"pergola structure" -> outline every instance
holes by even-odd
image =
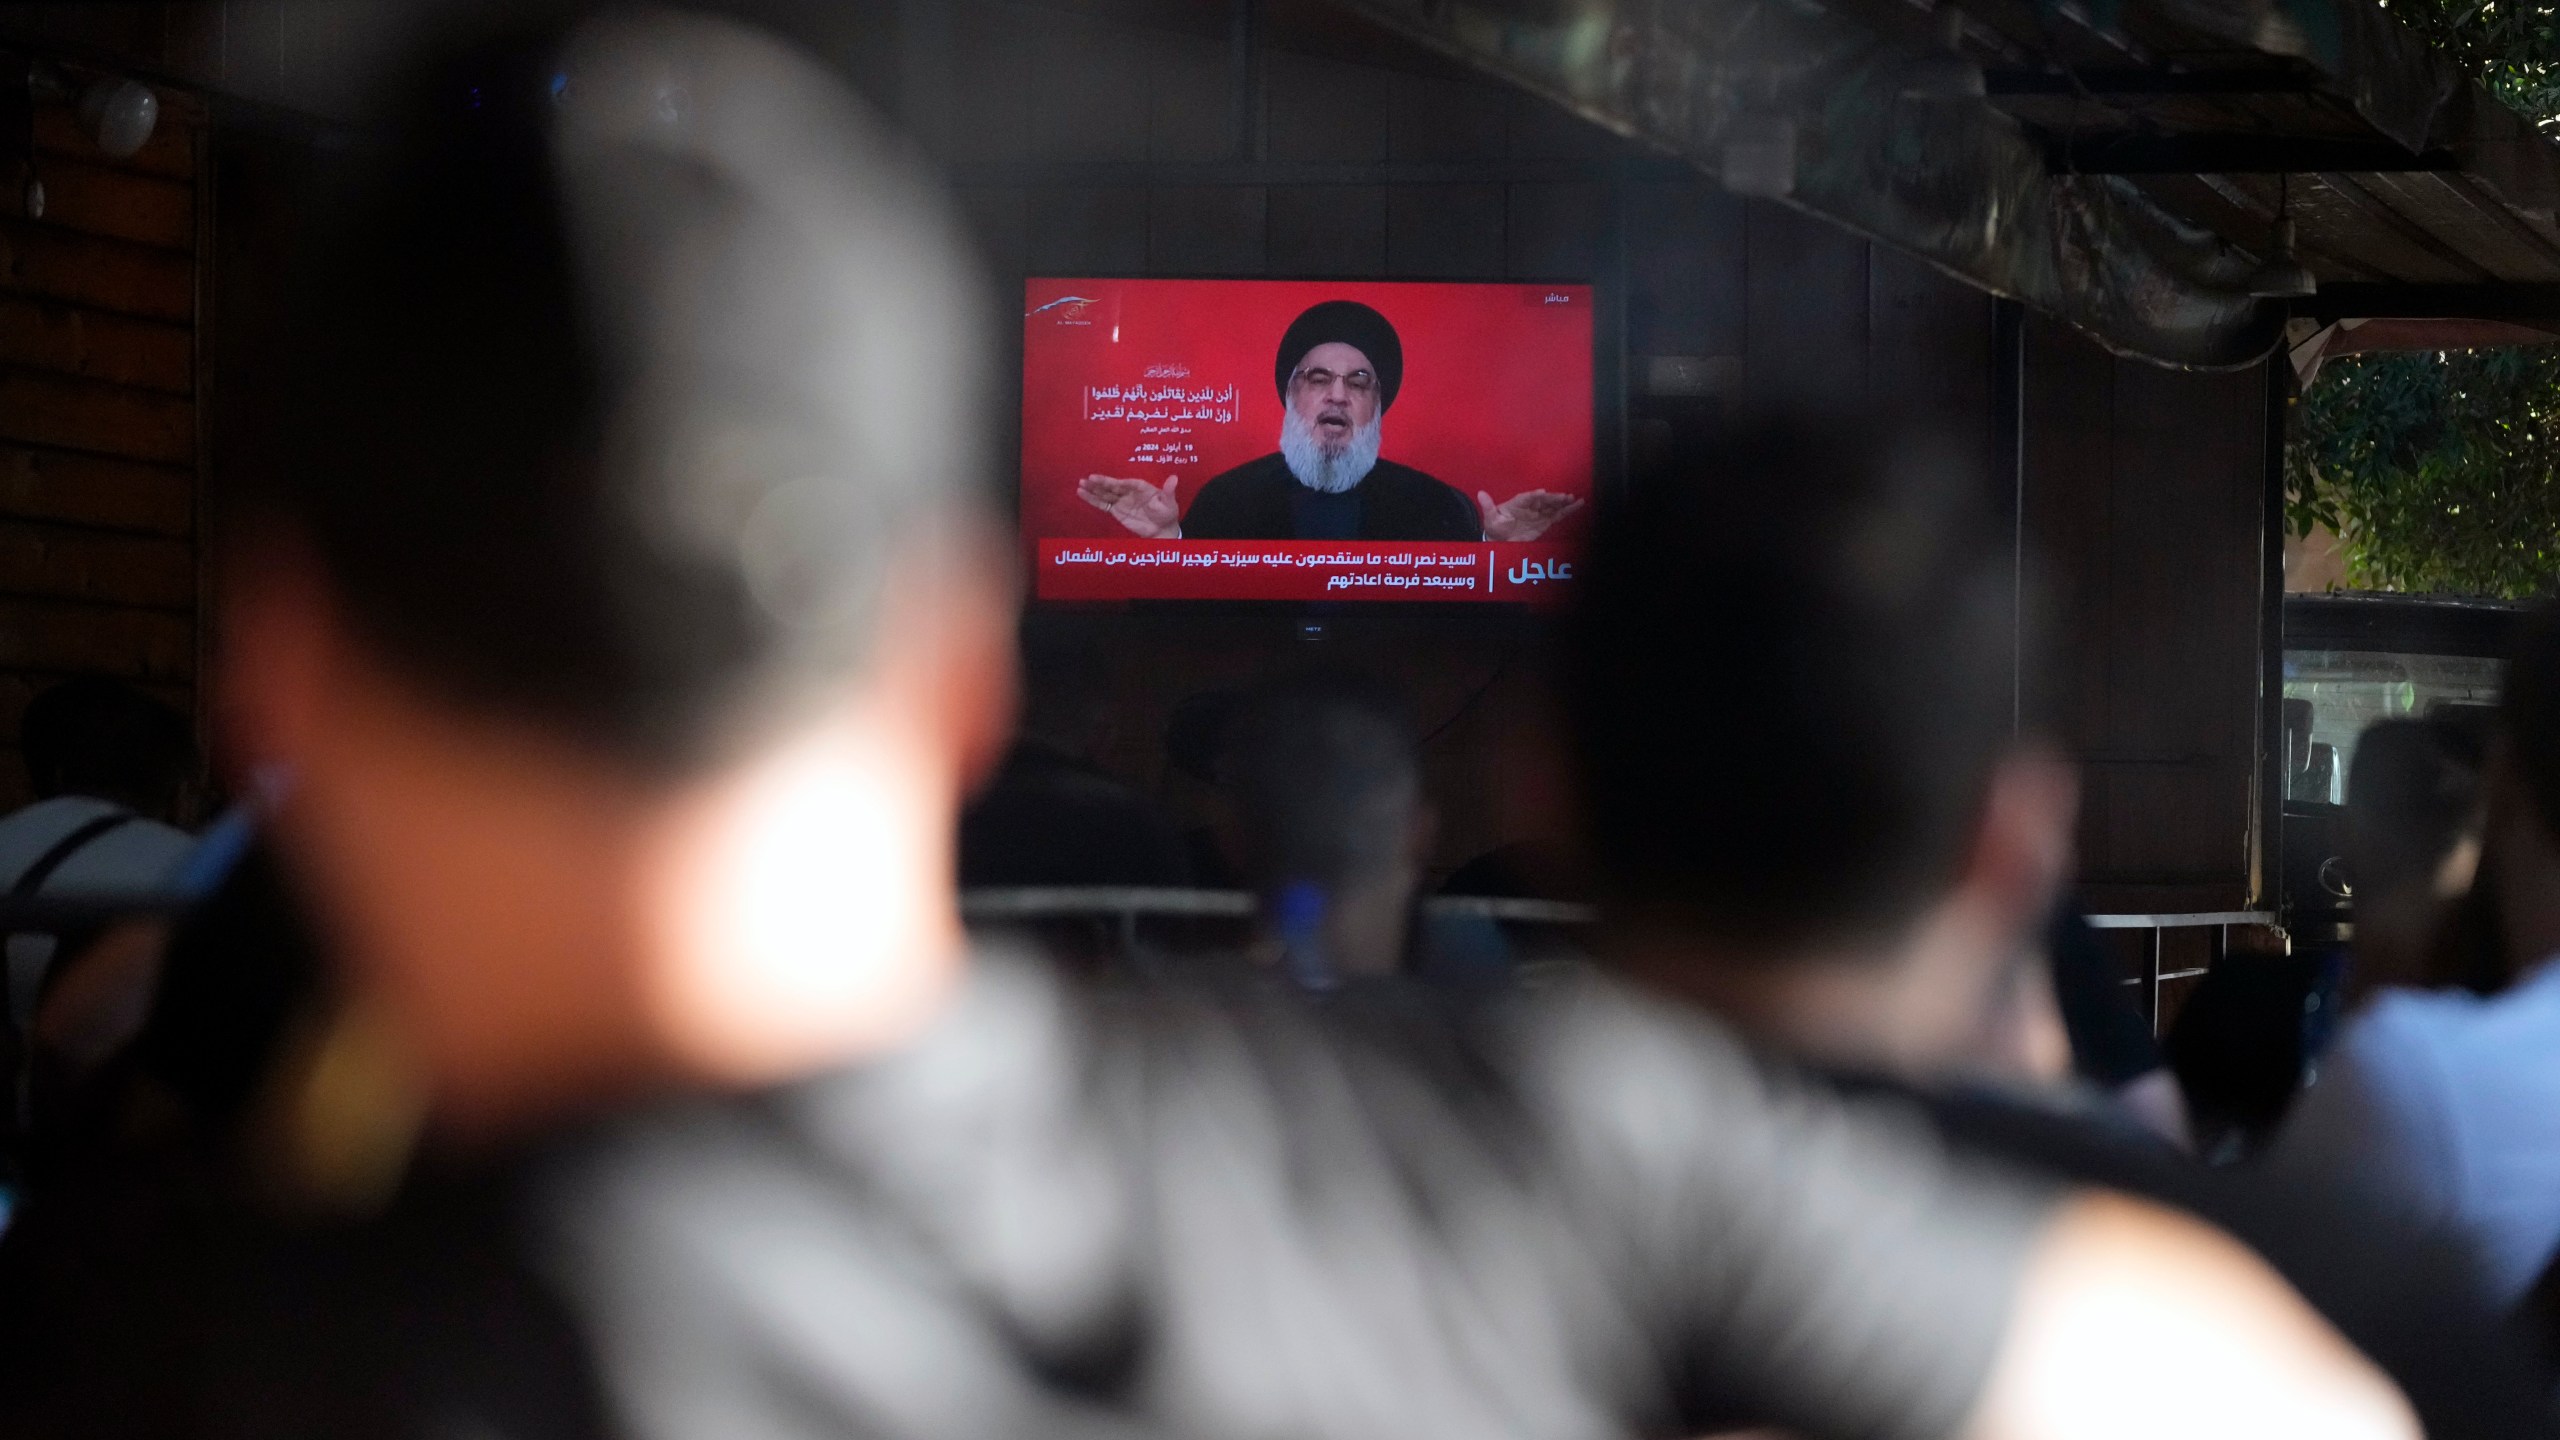
[[[2012,0],[1838,0],[1814,8],[1778,0],[1345,0],[1352,8],[1719,176],[1730,189],[1779,199],[1918,256],[1971,283],[2068,322],[2118,353],[2184,367],[2249,365],[2273,352],[2290,319],[2434,318],[2560,324],[2560,149],[2370,0],[2124,0],[2099,5]],[[2251,293],[2291,219],[2294,254],[2319,283],[2309,297]],[[2477,326],[2410,337],[2429,345],[2535,337]]]

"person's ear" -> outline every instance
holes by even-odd
[[[2027,937],[2043,925],[2072,871],[2080,790],[2077,768],[2057,752],[2038,746],[2017,752],[1997,763],[1992,774],[1960,887],[1977,903],[1990,908],[2002,929]]]

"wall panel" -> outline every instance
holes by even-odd
[[[181,92],[163,88],[161,120],[150,142],[131,160],[113,161],[80,133],[65,104],[38,104],[33,128],[36,167],[48,194],[43,217],[0,217],[0,749],[0,810],[29,798],[16,748],[18,716],[29,698],[64,677],[102,673],[136,682],[183,710],[192,711],[199,639],[197,625],[200,396],[197,243],[208,202],[200,175],[201,105]]]
[[[2229,911],[2252,903],[2252,829],[2259,728],[2266,427],[2262,373],[2197,374],[2119,360],[2059,325],[2031,320],[2027,328],[2025,509],[2028,532],[2044,559],[2052,637],[2050,669],[2028,677],[2032,699],[2042,704],[2087,767],[2081,842],[2084,879],[2098,908],[2143,911]]]

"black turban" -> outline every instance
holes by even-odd
[[[1380,312],[1360,302],[1339,299],[1321,302],[1304,311],[1288,328],[1281,340],[1275,364],[1275,385],[1285,406],[1291,377],[1307,353],[1321,344],[1338,342],[1354,346],[1367,357],[1378,379],[1381,413],[1392,405],[1400,387],[1403,363],[1400,341],[1393,327]]]

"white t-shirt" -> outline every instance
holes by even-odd
[[[2385,989],[2350,1023],[2320,1067],[2318,1082],[2303,1093],[2268,1159],[2279,1172],[2303,1185],[2352,1186],[2428,1231],[2463,1245],[2475,1256],[2491,1301],[2506,1306],[2521,1300],[2560,1248],[2560,957],[2552,957],[2498,996],[2484,998],[2467,992]]]
[[[195,840],[186,831],[137,816],[95,836],[66,857],[39,885],[35,893],[47,896],[137,896],[161,892],[175,878]],[[0,819],[0,895],[14,891],[30,868],[81,827],[104,817],[124,813],[121,806],[91,797],[61,796],[31,804]],[[50,936],[12,935],[6,947],[7,997],[11,1017],[23,1026],[28,1020],[55,946]]]

